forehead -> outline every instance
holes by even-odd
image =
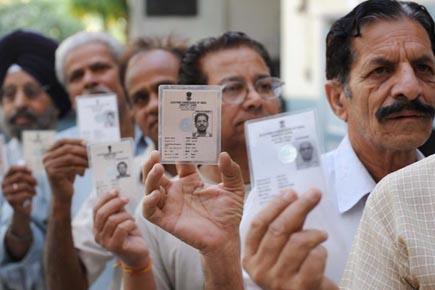
[[[380,20],[362,27],[361,33],[361,37],[354,38],[352,42],[354,52],[356,53],[356,60],[353,65],[364,64],[372,59],[379,58],[385,58],[392,61],[405,59],[410,60],[426,56],[433,58],[433,53],[431,43],[428,35],[425,29],[418,23],[407,18],[401,18],[397,20]]]
[[[74,70],[81,69],[98,62],[115,63],[115,61],[108,47],[104,44],[100,42],[92,42],[94,43],[84,44],[79,46],[69,51],[65,59],[64,68],[66,73],[70,72]]]
[[[210,84],[218,84],[223,79],[233,77],[238,77],[246,79],[254,79],[259,76],[270,75],[270,72],[268,67],[260,54],[253,49],[245,46],[234,48],[224,49],[207,54],[200,60],[200,68],[207,77]]]
[[[31,75],[22,69],[11,72],[8,72],[5,77],[3,84],[4,86],[7,85],[17,84],[24,83],[32,83],[39,84],[39,82]]]
[[[128,88],[133,82],[139,81],[144,84],[156,82],[159,79],[177,79],[180,65],[180,61],[174,54],[162,49],[157,49],[146,52],[140,52],[129,60],[126,75],[126,84]]]

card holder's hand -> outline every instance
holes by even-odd
[[[244,185],[239,166],[233,161],[227,153],[221,153],[219,157],[219,168],[222,178],[222,184],[205,187],[195,166],[191,164],[177,164],[178,178],[171,180],[164,176],[164,167],[159,163],[160,159],[158,152],[154,151],[144,165],[145,188],[146,194],[143,204],[143,216],[152,222],[205,254],[218,251],[227,246],[233,241],[238,245],[239,241],[239,226],[243,210],[244,194]]]
[[[149,251],[144,239],[141,234],[134,219],[124,208],[128,200],[119,196],[118,192],[111,192],[100,197],[95,206],[93,212],[93,217],[94,221],[93,230],[96,242],[115,255],[127,266],[131,268],[138,269],[146,267],[150,263]]]
[[[319,191],[312,190],[298,198],[295,192],[288,190],[274,200],[268,205],[254,218],[247,235],[245,243],[245,251],[243,259],[243,266],[255,283],[266,290],[287,289],[309,290],[314,289],[334,289],[335,285],[324,277],[327,254],[326,250],[320,244],[327,239],[327,234],[319,230],[302,229],[307,215],[319,203],[321,195]]]
[[[88,166],[87,150],[83,140],[77,139],[61,139],[54,144],[44,155],[43,162],[49,180],[54,197],[62,200],[71,201],[73,193],[73,185],[77,175],[83,176]]]

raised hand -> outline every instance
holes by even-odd
[[[32,200],[36,193],[36,180],[33,176],[31,170],[24,166],[12,166],[6,173],[2,183],[2,188],[3,194],[6,199],[13,209],[15,214],[29,218],[31,213],[31,208]]]
[[[218,166],[222,176],[222,184],[205,187],[194,165],[177,164],[178,179],[170,180],[164,176],[164,168],[159,162],[160,158],[158,152],[154,151],[144,166],[145,187],[146,195],[143,205],[143,213],[144,217],[185,242],[204,253],[215,251],[228,243],[228,241],[239,240],[239,226],[243,210],[244,194],[244,185],[239,166],[233,161],[227,153],[220,153]]]
[[[312,190],[298,198],[295,192],[288,190],[265,207],[253,220],[245,241],[245,251],[243,259],[243,266],[255,283],[265,290],[286,289],[304,290],[323,289],[338,289],[324,275],[327,254],[325,249],[320,244],[327,239],[327,234],[321,231],[303,229],[303,225],[307,215],[320,201],[321,194],[317,190]]]
[[[129,267],[137,269],[145,267],[149,264],[150,260],[148,248],[136,224],[134,219],[124,208],[128,200],[119,196],[118,192],[111,192],[100,197],[95,206],[93,212],[94,223],[93,230],[96,242],[106,249],[110,251],[118,257],[123,263]]]
[[[48,176],[54,197],[62,200],[71,201],[73,193],[73,189],[74,181],[77,175],[83,176],[88,165],[87,151],[83,141],[78,139],[63,139],[56,142],[46,153],[43,159],[43,163]]]

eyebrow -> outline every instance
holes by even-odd
[[[243,81],[243,78],[238,76],[233,76],[222,79],[219,83],[220,84],[221,84],[232,81]],[[258,81],[257,80],[269,77],[271,77],[271,75],[267,74],[259,74],[254,76],[254,81]]]
[[[422,56],[417,58],[411,61],[413,62],[410,63],[415,64],[434,64],[434,59],[428,56],[428,55],[424,55]]]
[[[382,57],[378,57],[371,60],[367,63],[367,66],[389,66],[394,65],[394,62],[386,59]]]

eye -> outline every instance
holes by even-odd
[[[97,63],[92,66],[92,70],[95,72],[102,72],[108,70],[111,66],[109,64],[103,63]]]
[[[383,76],[392,72],[392,71],[391,67],[387,66],[380,66],[371,71],[370,75],[377,76]]]
[[[133,104],[137,106],[145,106],[149,101],[149,94],[148,94],[145,92],[140,92],[133,94],[132,99]]]
[[[223,89],[223,93],[229,95],[236,95],[240,94],[243,90],[244,89],[244,85],[241,83],[230,83],[226,85],[225,85]]]
[[[417,64],[415,68],[416,71],[421,73],[433,75],[434,73],[433,69],[430,65],[424,64]]]
[[[69,83],[73,83],[79,80],[83,77],[84,73],[82,70],[79,70],[72,72],[68,79],[68,81]]]

